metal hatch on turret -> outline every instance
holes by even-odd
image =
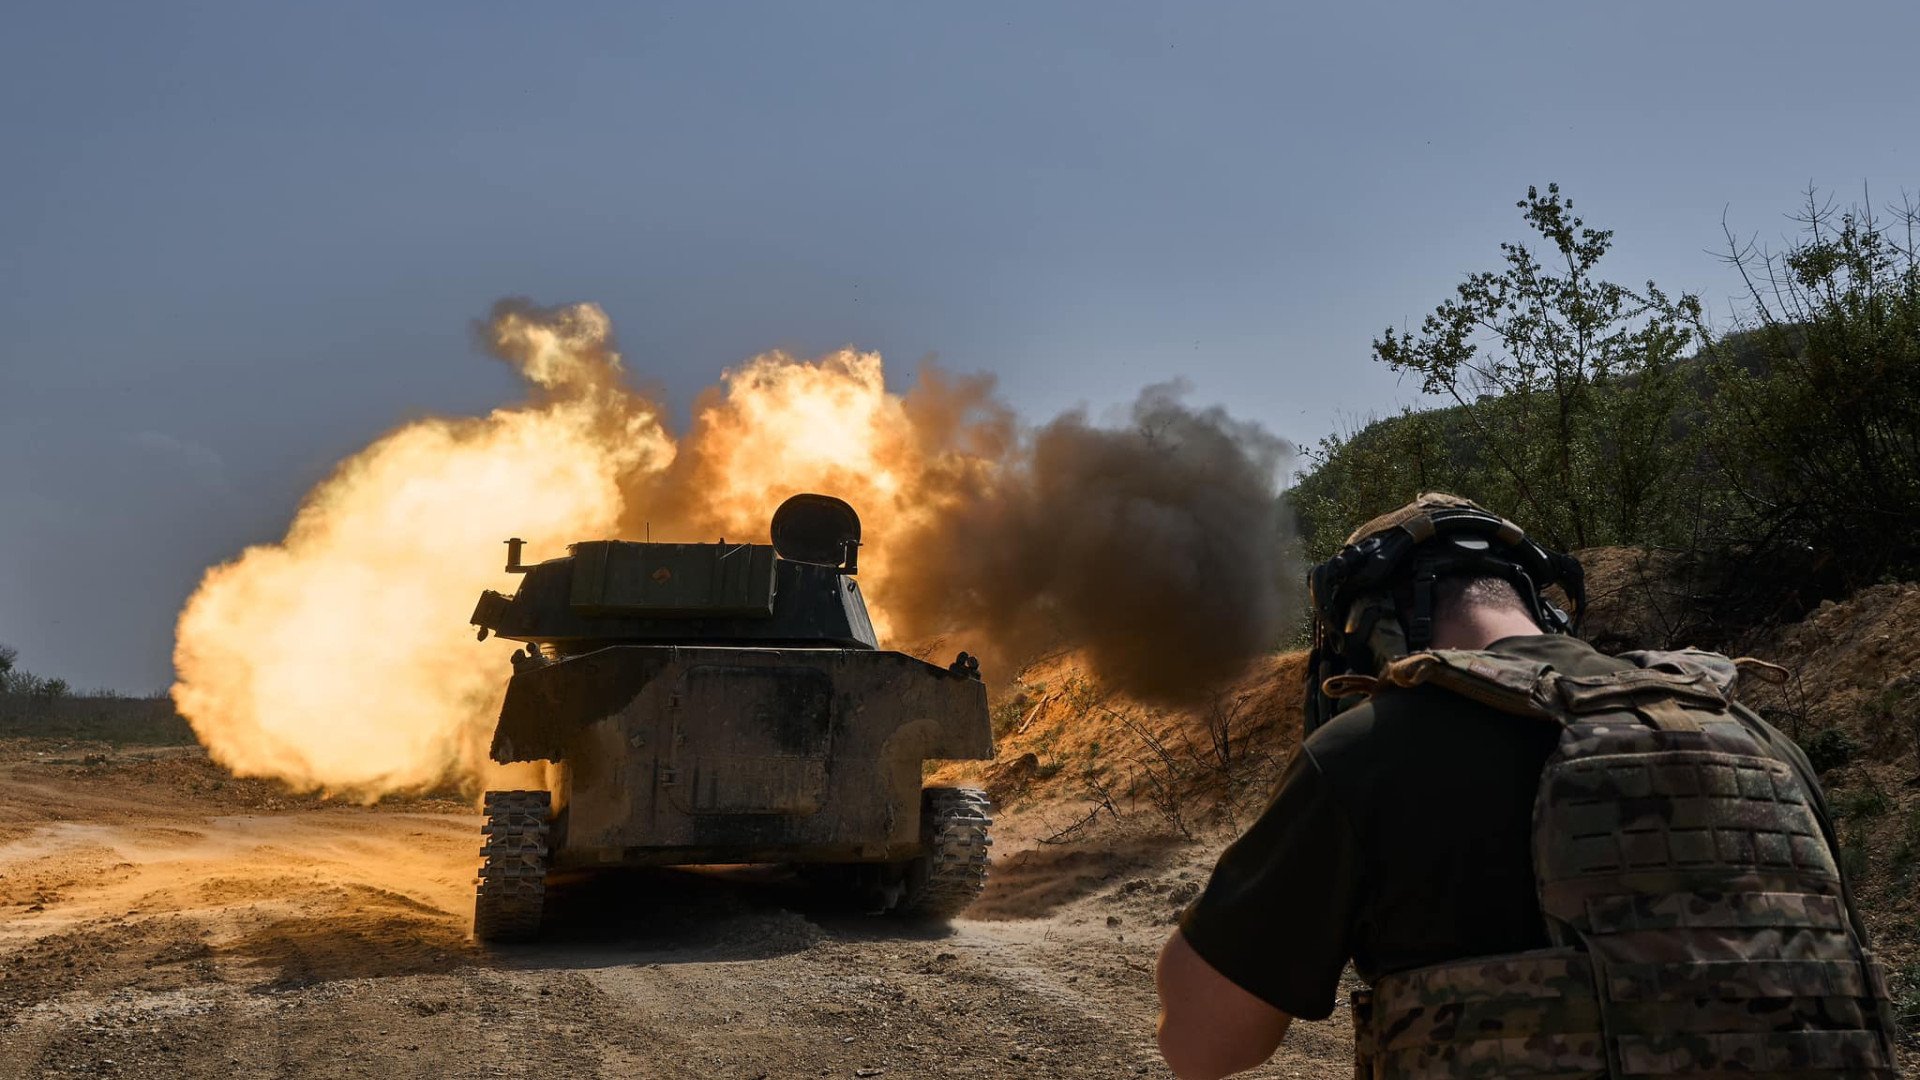
[[[508,571],[525,575],[511,597],[493,590],[482,593],[470,621],[488,634],[574,653],[616,642],[644,642],[877,648],[877,638],[856,581],[861,527],[856,513],[843,501],[823,495],[798,495],[784,502],[771,523],[772,543],[673,543],[602,540],[574,543],[567,556],[530,565],[520,563],[521,541],[510,539]]]

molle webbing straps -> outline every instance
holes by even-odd
[[[1384,977],[1376,985],[1367,1045],[1375,1080],[1516,1076],[1704,1078],[1739,1074],[1791,1078],[1895,1078],[1892,1008],[1884,971],[1852,930],[1836,859],[1805,778],[1772,751],[1758,723],[1731,699],[1743,665],[1714,654],[1689,651],[1628,655],[1637,668],[1593,676],[1569,676],[1538,663],[1487,653],[1434,651],[1391,663],[1369,687],[1437,685],[1517,716],[1551,719],[1561,726],[1560,742],[1543,769],[1533,819],[1533,866],[1551,950],[1464,960]]]
[[[1421,652],[1390,662],[1378,676],[1346,675],[1327,680],[1325,688],[1329,696],[1370,695],[1390,687],[1409,688],[1432,683],[1500,711],[1523,716],[1554,718],[1554,711],[1535,698],[1544,680],[1551,672],[1550,665],[1517,660],[1496,653],[1455,650]]]
[[[1323,687],[1328,696],[1371,695],[1390,687],[1408,688],[1430,683],[1509,714],[1569,721],[1580,714],[1619,707],[1634,708],[1637,701],[1672,715],[1657,703],[1668,696],[1712,711],[1726,708],[1739,675],[1757,666],[1764,678],[1780,669],[1763,662],[1744,659],[1738,662],[1695,650],[1631,653],[1621,657],[1644,666],[1599,676],[1571,676],[1554,672],[1550,664],[1523,660],[1493,652],[1461,650],[1436,650],[1410,655],[1391,662],[1378,676],[1342,675],[1326,680]]]
[[[1691,651],[1631,656],[1643,668],[1592,677],[1556,676],[1549,680],[1566,729],[1544,768],[1534,814],[1533,858],[1542,909],[1553,941],[1576,948],[1590,958],[1613,1075],[1690,1077],[1745,1072],[1776,1076],[1894,1077],[1890,1001],[1879,965],[1854,936],[1845,911],[1839,870],[1806,784],[1729,699],[1739,666],[1722,656]]]
[[[1670,673],[1656,670],[1640,669],[1587,677],[1558,675],[1550,679],[1550,705],[1558,708],[1570,723],[1591,716],[1625,712],[1628,724],[1636,720],[1656,729],[1668,731],[1699,731],[1694,709],[1716,714],[1725,712],[1730,703],[1708,672]]]
[[[1437,1080],[1461,1077],[1536,1077],[1597,1078],[1606,1076],[1606,1054],[1590,962],[1574,948],[1560,948],[1454,961],[1381,977],[1373,990],[1368,1030],[1357,1037],[1368,1080]]]

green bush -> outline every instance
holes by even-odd
[[[1891,800],[1884,791],[1875,785],[1870,784],[1864,788],[1833,792],[1830,799],[1832,811],[1836,818],[1851,820],[1867,820],[1884,815],[1892,806]]]
[[[1633,289],[1599,277],[1613,234],[1586,226],[1554,186],[1519,201],[1530,238],[1501,244],[1501,267],[1471,274],[1414,331],[1390,329],[1372,343],[1376,360],[1421,377],[1421,388],[1445,401],[1330,436],[1307,453],[1309,468],[1285,495],[1310,558],[1328,557],[1354,527],[1428,489],[1472,497],[1561,549],[1620,544],[1699,554],[1700,582],[1687,599],[1722,639],[1759,624],[1796,618],[1815,604],[1873,582],[1920,576],[1920,381],[1920,209],[1908,204],[1882,217],[1862,207],[1840,212],[1809,198],[1799,235],[1777,254],[1735,244],[1728,256],[1748,301],[1726,333],[1708,326],[1693,296],[1670,297],[1652,283]]]
[[[1864,878],[1870,866],[1870,858],[1868,849],[1862,842],[1844,839],[1836,851],[1837,862],[1845,877],[1850,881],[1857,882]]]
[[[991,728],[996,739],[1003,739],[1014,733],[1023,719],[1028,706],[1023,697],[1010,697],[995,704],[990,711]]]
[[[186,745],[195,742],[192,730],[165,696],[129,697],[108,691],[75,693],[64,679],[39,676],[18,667],[17,649],[0,644],[0,737],[42,737],[97,740],[119,745]]]
[[[1750,299],[1740,333],[1710,346],[1715,403],[1709,432],[1712,457],[1740,509],[1741,540],[1760,552],[1812,552],[1808,570],[1819,573],[1824,592],[1836,594],[1920,569],[1920,408],[1920,255],[1912,240],[1920,225],[1920,209],[1908,202],[1882,218],[1870,206],[1836,210],[1812,192],[1798,217],[1802,233],[1780,253],[1736,244],[1730,255]]]
[[[1920,811],[1914,811],[1907,815],[1889,861],[1890,868],[1898,883],[1903,887],[1910,885],[1917,869],[1920,869]]]
[[[1895,969],[1888,980],[1895,999],[1896,1018],[1902,1030],[1910,1039],[1920,1032],[1920,964],[1907,964]]]
[[[1858,741],[1849,733],[1839,728],[1828,728],[1815,733],[1802,743],[1802,748],[1816,774],[1822,774],[1848,764],[1860,749]]]
[[[1694,394],[1681,362],[1694,342],[1702,308],[1693,296],[1670,297],[1651,282],[1634,288],[1599,277],[1599,263],[1612,247],[1612,231],[1589,228],[1554,184],[1543,194],[1533,187],[1517,205],[1533,237],[1500,245],[1502,268],[1472,273],[1412,332],[1390,328],[1372,343],[1375,357],[1397,371],[1420,375],[1423,391],[1452,400],[1452,407],[1437,415],[1402,416],[1395,430],[1349,451],[1348,440],[1323,444],[1318,461],[1341,456],[1370,459],[1343,470],[1350,482],[1386,463],[1386,472],[1360,481],[1374,487],[1387,479],[1402,491],[1379,500],[1381,510],[1406,500],[1408,487],[1448,487],[1523,521],[1528,531],[1563,549],[1620,543],[1673,533],[1696,507],[1676,482],[1692,465],[1691,434],[1678,421]]]

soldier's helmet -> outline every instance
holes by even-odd
[[[1342,709],[1344,703],[1325,694],[1325,680],[1344,673],[1373,674],[1391,660],[1431,646],[1434,586],[1440,578],[1466,574],[1499,576],[1512,584],[1544,631],[1572,633],[1585,602],[1583,570],[1577,560],[1531,541],[1519,526],[1465,498],[1443,493],[1423,493],[1406,505],[1368,521],[1353,532],[1338,553],[1308,572],[1308,585],[1313,621],[1304,722],[1308,734]],[[1552,603],[1543,590],[1558,584],[1572,603],[1572,616]]]

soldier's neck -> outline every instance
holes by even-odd
[[[1437,649],[1480,650],[1503,638],[1526,635],[1536,635],[1543,632],[1533,619],[1520,610],[1510,607],[1474,606],[1448,613],[1447,617],[1435,622],[1431,647]]]

